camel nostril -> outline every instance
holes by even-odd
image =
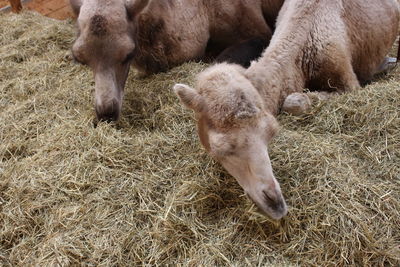
[[[263,191],[264,200],[267,206],[269,207],[278,214],[283,214],[282,218],[287,213],[287,209],[285,201],[282,196],[283,195],[277,194],[276,196],[272,196],[267,193],[268,192]]]
[[[262,190],[258,196],[249,194],[246,191],[246,194],[253,202],[257,207],[259,212],[276,220],[278,220],[286,216],[287,212],[287,206],[285,201],[283,197],[280,193],[275,196],[276,195],[271,195],[266,192],[267,191]]]
[[[98,115],[97,116],[99,121],[102,121],[110,123],[110,122],[117,121],[119,116],[118,115],[117,113],[104,113],[106,114]]]
[[[117,101],[115,100],[111,101],[108,105],[101,105],[103,106],[96,105],[95,109],[96,111],[96,115],[98,120],[101,121],[109,122],[116,121],[118,120],[120,113],[120,109]]]

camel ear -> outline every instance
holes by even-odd
[[[248,119],[256,116],[260,111],[260,109],[245,96],[244,93],[240,93],[237,98],[237,107],[234,112],[234,117],[238,119]]]
[[[83,0],[70,0],[70,4],[72,9],[76,16],[78,16],[80,11],[81,5],[82,7]]]
[[[198,94],[196,90],[184,84],[176,84],[173,88],[175,94],[179,97],[181,102],[187,107],[195,111],[196,112],[201,112],[205,106],[203,97],[199,94]]]
[[[149,1],[150,0],[127,0],[126,4],[126,8],[129,16],[131,18],[133,18],[143,11],[144,8],[148,5]]]

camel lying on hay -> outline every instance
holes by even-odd
[[[214,47],[226,48],[241,41],[257,37],[269,41],[275,20],[284,0],[236,0],[232,1],[214,0],[199,1],[195,0],[185,1],[171,0],[167,1],[133,0],[128,1],[124,0],[70,0],[73,8],[77,15],[78,37],[72,48],[73,55],[77,61],[87,65],[93,70],[95,78],[95,108],[98,119],[109,120],[117,120],[120,114],[125,83],[131,63],[137,69],[146,74],[151,74],[166,70],[172,67],[187,61],[204,58],[208,44],[212,43]],[[224,59],[229,61],[236,58],[235,51],[230,52],[230,56],[225,54]]]
[[[235,180],[202,149],[193,126],[193,114],[182,107],[170,88],[178,81],[193,85],[196,75],[208,66],[201,63],[186,63],[167,72],[140,79],[132,73],[128,76],[121,119],[114,125],[102,123],[93,129],[91,103],[94,78],[90,69],[72,62],[68,57],[75,33],[73,23],[53,20],[31,12],[24,12],[20,15],[0,14],[0,266],[53,266],[57,265],[120,266],[162,265],[227,266],[399,266],[400,185],[398,175],[400,171],[400,74],[398,70],[360,90],[333,98],[326,102],[316,103],[307,114],[297,117],[282,114],[277,117],[282,128],[268,148],[274,172],[280,183],[290,211],[287,217],[277,222],[261,216]]]
[[[393,0],[376,1],[372,0],[323,0],[319,1],[299,0],[287,0],[282,7],[277,20],[276,30],[268,47],[258,61],[252,63],[247,70],[237,65],[219,64],[206,70],[198,76],[196,90],[182,84],[175,85],[174,89],[184,105],[195,111],[198,118],[198,131],[201,142],[208,152],[221,163],[230,174],[235,177],[246,193],[257,205],[262,212],[276,219],[282,218],[287,212],[286,204],[279,185],[273,174],[267,147],[278,128],[275,118],[287,97],[291,97],[286,106],[286,110],[306,110],[311,104],[307,96],[301,93],[306,88],[331,92],[347,92],[359,89],[361,84],[372,79],[386,61],[385,57],[396,39],[399,22],[399,9],[397,1]]]

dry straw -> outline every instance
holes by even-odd
[[[182,108],[170,89],[175,82],[193,83],[194,75],[207,66],[199,63],[184,64],[166,73],[139,80],[132,72],[127,85],[122,120],[115,125],[101,124],[95,129],[92,123],[94,116],[92,102],[93,80],[89,70],[72,62],[68,55],[74,35],[73,23],[56,21],[28,12],[19,15],[3,14],[0,18],[0,266],[133,266],[142,265],[221,266],[400,266],[400,72],[394,72],[361,90],[315,106],[310,113],[300,117],[280,115],[282,130],[269,149],[274,169],[290,208],[287,218],[278,223],[260,216],[233,178],[208,156],[198,142],[192,113]]]

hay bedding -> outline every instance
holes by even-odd
[[[182,108],[170,89],[175,82],[193,82],[194,75],[207,66],[197,63],[185,64],[168,72],[140,80],[131,75],[128,82],[122,120],[116,125],[101,124],[95,129],[92,124],[94,114],[92,104],[93,79],[89,70],[72,62],[67,56],[74,34],[73,23],[55,21],[27,12],[20,15],[0,15],[0,240],[0,266],[68,266],[73,265],[106,266],[161,265],[175,264],[192,266],[205,265],[263,266],[268,265],[337,266],[400,266],[400,74],[395,72],[362,90],[314,107],[311,113],[301,117],[279,116],[282,130],[269,149],[274,168],[290,208],[289,216],[279,223],[260,216],[232,177],[206,155],[198,142],[191,112]]]

